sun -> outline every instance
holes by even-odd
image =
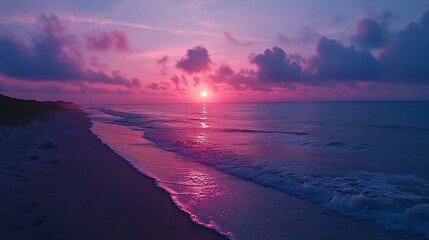
[[[202,91],[201,94],[202,97],[206,97],[207,96],[207,92],[206,91]]]

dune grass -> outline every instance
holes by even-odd
[[[58,101],[59,102],[46,101],[42,102],[33,100],[27,100],[17,99],[5,96],[0,94],[0,125],[18,125],[30,123],[32,121],[38,119],[44,119],[48,118],[54,114],[55,112],[62,111],[77,107],[75,104],[66,102]]]

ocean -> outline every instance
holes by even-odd
[[[194,221],[217,230],[233,239],[429,239],[429,102],[311,102],[305,103],[228,103],[116,105],[87,106],[85,110],[93,123],[91,131],[139,172],[154,179],[159,187],[167,191],[177,206],[189,214]]]

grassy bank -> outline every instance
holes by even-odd
[[[0,125],[13,125],[26,124],[36,119],[45,119],[49,117],[54,113],[58,111],[64,111],[69,109],[79,107],[72,103],[57,101],[59,102],[46,101],[42,102],[33,100],[27,100],[17,99],[5,96],[0,94]]]

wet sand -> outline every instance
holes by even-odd
[[[0,239],[226,239],[212,230],[198,225],[191,221],[190,217],[175,206],[165,191],[155,187],[154,181],[135,170],[89,131],[91,124],[82,111],[75,109],[65,112],[59,112],[46,121],[40,121],[20,126],[0,126]]]

